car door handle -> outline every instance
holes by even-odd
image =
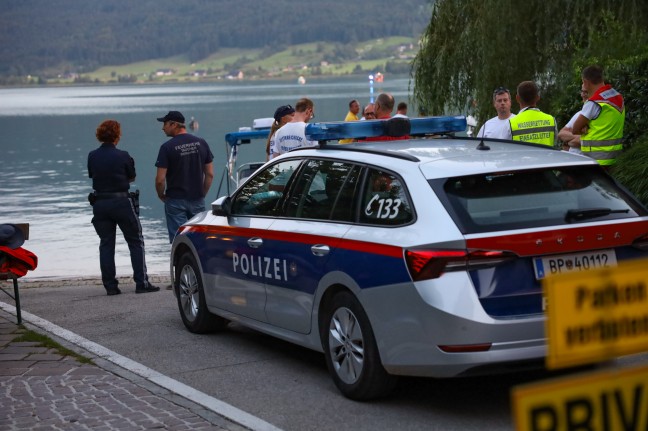
[[[263,241],[262,238],[254,237],[256,238],[252,238],[248,239],[247,243],[249,247],[254,248],[258,248],[263,245]]]
[[[312,253],[316,256],[323,256],[327,255],[330,251],[330,250],[329,246],[322,244],[316,244],[311,247],[311,249]]]

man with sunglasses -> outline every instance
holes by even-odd
[[[370,103],[365,106],[365,107],[363,111],[363,116],[360,120],[374,120],[376,119],[376,115],[374,109],[374,104]]]
[[[511,95],[509,90],[504,87],[498,87],[493,93],[493,105],[497,112],[497,116],[490,119],[481,127],[476,137],[494,138],[497,139],[511,139],[511,130],[509,120],[516,116],[511,111]]]
[[[195,215],[205,210],[205,198],[213,180],[213,155],[206,141],[186,132],[184,115],[177,111],[170,111],[163,117],[156,119],[163,123],[162,129],[166,136],[171,138],[160,147],[156,163],[157,171],[155,182],[156,189],[158,196],[164,203],[167,226],[170,242],[172,242],[179,227]]]

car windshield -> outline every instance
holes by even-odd
[[[580,166],[514,171],[507,171],[434,180],[430,180],[430,183],[464,234],[570,224],[594,221],[645,216],[646,210],[596,166]]]

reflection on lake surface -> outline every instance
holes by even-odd
[[[4,133],[2,145],[2,168],[0,172],[0,223],[30,222],[30,238],[23,246],[38,255],[39,265],[35,271],[28,273],[28,278],[87,276],[100,274],[98,256],[98,238],[91,223],[92,210],[87,201],[91,186],[86,167],[88,152],[97,147],[95,129],[101,121],[111,118],[121,122],[123,135],[118,148],[128,151],[136,161],[137,179],[132,188],[140,189],[141,215],[149,273],[166,273],[169,269],[169,245],[165,226],[163,205],[157,198],[154,187],[155,161],[159,147],[166,139],[156,118],[171,110],[181,110],[187,119],[193,116],[200,122],[200,129],[195,133],[207,140],[215,157],[215,181],[206,199],[207,207],[216,197],[226,161],[224,135],[243,126],[251,126],[254,118],[271,117],[278,105],[293,104],[301,97],[308,97],[314,100],[317,121],[339,121],[344,120],[350,99],[358,99],[364,106],[370,98],[368,81],[359,78],[355,79],[322,81],[301,85],[282,82],[230,82],[207,84],[20,88],[0,89],[0,126]],[[385,91],[393,94],[397,102],[408,101],[408,78],[388,79],[375,89],[375,94]],[[127,245],[118,230],[116,260],[118,276],[132,275]],[[260,142],[242,147],[238,158],[240,163],[265,160],[265,143]]]

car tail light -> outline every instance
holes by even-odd
[[[495,266],[511,260],[518,257],[515,253],[504,251],[480,250],[471,251],[463,250],[417,250],[413,249],[405,251],[405,257],[411,277],[415,281],[438,278],[445,272],[467,270],[472,270]]]
[[[648,250],[648,234],[645,234],[635,239],[632,244],[633,246],[634,247],[644,251]]]

